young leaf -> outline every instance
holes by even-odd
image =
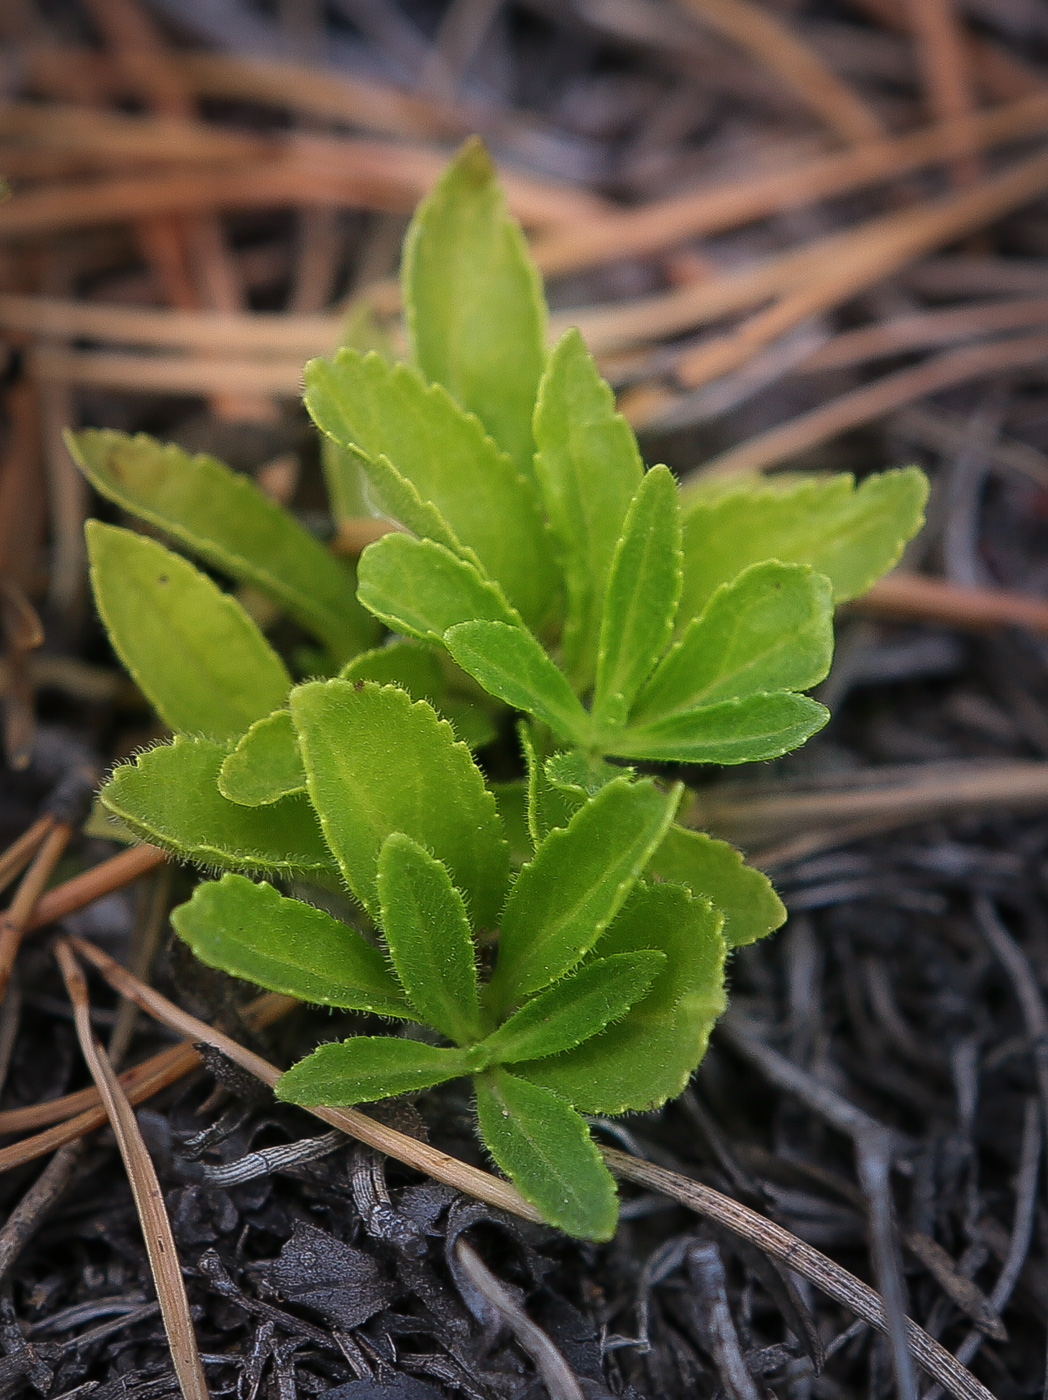
[[[539,389],[534,425],[537,452],[535,470],[546,511],[559,547],[568,595],[563,637],[564,667],[579,694],[589,690],[595,674],[600,618],[611,560],[631,503],[645,473],[632,428],[615,410],[614,395],[598,371],[577,329],[568,329],[552,352]]]
[[[402,268],[403,294],[415,363],[427,379],[442,384],[459,404],[476,414],[493,438],[527,477],[532,473],[532,415],[545,357],[545,307],[539,276],[530,260],[520,227],[507,213],[495,170],[483,143],[473,137],[461,149],[417,211],[405,240]]]
[[[227,748],[209,740],[177,736],[172,743],[159,746],[118,767],[100,793],[104,805],[140,837],[203,866],[338,879],[337,865],[325,846],[315,816],[305,798],[291,797],[272,807],[248,808],[225,800],[216,784]]]
[[[326,645],[339,662],[371,644],[376,628],[355,600],[353,574],[287,512],[263,494],[248,477],[203,454],[191,455],[174,445],[164,445],[144,435],[130,436],[111,430],[87,430],[67,435],[70,451],[99,493],[170,535],[208,563],[265,594]]]
[[[510,607],[497,584],[483,577],[474,566],[435,542],[394,532],[369,545],[360,558],[358,595],[363,605],[394,630],[424,641],[442,643],[446,631],[456,624],[477,619],[497,620],[512,626],[521,626],[519,615]]]
[[[596,724],[608,726],[614,714],[624,715],[671,637],[681,586],[681,541],[676,482],[668,468],[658,465],[646,474],[632,502],[610,567],[602,614],[593,709]]]
[[[631,724],[644,723],[683,711],[757,693],[783,690],[802,691],[822,680],[829,670],[833,648],[833,601],[829,580],[805,566],[767,561],[744,570],[732,583],[719,586],[700,615],[693,620],[647,681],[630,715]]]
[[[685,489],[682,493],[684,576],[679,625],[699,614],[719,584],[733,580],[747,566],[768,559],[807,564],[831,580],[836,603],[859,596],[898,561],[905,543],[920,529],[928,488],[926,476],[915,467],[868,476],[858,487],[850,475],[806,479],[786,486],[746,487],[708,500]]]
[[[378,857],[377,884],[384,934],[398,978],[409,1000],[424,1021],[458,1044],[471,1044],[482,1035],[473,940],[462,896],[454,887],[445,866],[402,832],[393,832],[384,842]]]
[[[527,712],[549,726],[567,742],[586,745],[591,730],[590,717],[573,692],[567,680],[532,633],[519,626],[511,626],[501,622],[484,620],[459,623],[445,633],[445,644],[455,661],[488,691],[514,708]]]
[[[203,962],[266,988],[310,1002],[413,1020],[417,1019],[387,967],[382,952],[368,944],[357,931],[301,900],[283,897],[268,884],[257,884],[237,874],[226,874],[219,880],[199,884],[189,902],[172,911],[171,921],[177,933]]]
[[[533,845],[528,824],[528,804],[527,779],[512,779],[504,782],[489,781],[488,786],[495,800],[509,846],[511,867],[518,869],[533,853]]]
[[[631,726],[607,742],[609,751],[626,757],[656,761],[732,764],[776,758],[802,744],[829,721],[829,712],[823,705],[802,695],[781,691],[754,695],[688,711],[650,723]]]
[[[399,519],[396,502],[388,500],[382,486],[389,473],[372,471],[375,459],[384,458],[415,487],[421,500],[435,506],[457,540],[474,551],[485,573],[500,583],[508,598],[532,625],[540,625],[552,608],[557,588],[556,571],[549,568],[547,534],[533,491],[473,415],[459,406],[440,383],[428,385],[409,365],[391,365],[375,353],[365,357],[344,348],[333,361],[313,360],[306,366],[306,405],[318,426],[345,447],[359,447],[380,508]],[[427,533],[413,520],[403,521],[415,533]]]
[[[590,961],[529,1001],[476,1048],[485,1055],[485,1064],[528,1061],[552,1055],[581,1043],[624,1014],[645,993],[666,962],[664,953],[649,950]]]
[[[373,1037],[359,1036],[345,1041],[326,1043],[287,1070],[276,1083],[274,1093],[279,1100],[303,1105],[344,1107],[420,1090],[466,1074],[464,1051],[434,1047],[423,1042],[386,1036]]]
[[[545,773],[550,783],[568,796],[578,806],[588,797],[593,796],[611,781],[624,776],[632,776],[633,769],[609,764],[596,755],[578,750],[571,750],[553,755],[545,763]]]
[[[306,684],[292,691],[290,705],[308,778],[309,792],[331,850],[335,853],[348,886],[377,921],[376,861],[384,841],[394,831],[404,832],[445,864],[456,887],[464,894],[476,928],[492,927],[496,922],[508,881],[508,854],[494,802],[468,752],[426,701],[414,702],[401,689],[336,680]]]
[[[724,917],[722,934],[729,948],[751,943],[782,925],[788,914],[767,877],[760,871],[746,864],[741,853],[728,843],[701,832],[673,824],[650,862],[650,871],[665,881],[686,886],[695,897],[708,899]]]
[[[438,655],[433,647],[410,640],[396,640],[385,645],[362,653],[346,665],[339,673],[339,678],[347,681],[366,680],[384,685],[393,684],[400,686],[415,700],[425,699],[437,707],[446,692],[447,685]]]
[[[223,761],[218,780],[219,792],[228,800],[249,807],[268,805],[288,796],[306,793],[306,779],[289,710],[282,708],[253,724]]]
[[[663,838],[680,800],[680,787],[664,794],[650,781],[632,783],[624,777],[609,784],[574,815],[566,828],[552,831],[517,878],[502,915],[497,968],[490,986],[493,1007],[504,1010],[564,975],[583,957],[621,908],[643,869]]]
[[[234,737],[284,702],[292,682],[282,662],[240,604],[186,560],[138,533],[88,520],[86,533],[96,605],[121,660],[169,727],[177,731],[193,731],[219,738]]]
[[[548,1222],[577,1237],[601,1241],[612,1237],[618,1220],[615,1183],[591,1137],[586,1123],[560,1096],[501,1069],[493,1069],[475,1080],[480,1134],[495,1161]]]
[[[593,1038],[559,1055],[522,1066],[519,1073],[570,1101],[581,1112],[617,1114],[628,1110],[647,1111],[680,1093],[703,1056],[712,1026],[726,1005],[724,978],[725,943],[720,933],[721,916],[704,900],[695,900],[679,885],[639,886],[595,949],[602,958],[657,947],[668,960],[645,996],[635,1003],[624,1017]]]
[[[527,822],[533,850],[528,853],[529,857],[553,829],[566,827],[580,804],[564,791],[550,782],[544,765],[535,748],[541,737],[532,722],[521,719],[518,724],[518,733],[527,768]]]

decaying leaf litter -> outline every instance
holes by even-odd
[[[42,708],[33,764],[7,784],[12,839],[38,817],[45,790],[74,768],[100,766],[149,736],[147,718],[65,606],[82,598],[79,489],[57,445],[66,421],[148,429],[239,458],[277,492],[293,487],[302,430],[258,396],[296,393],[302,358],[333,343],[332,298],[384,277],[405,215],[457,136],[480,129],[505,161],[531,165],[515,196],[551,266],[566,271],[558,293],[614,376],[650,457],[682,470],[748,442],[746,461],[804,449],[810,463],[867,470],[930,451],[942,489],[914,566],[957,583],[1038,594],[1040,463],[1036,316],[1015,336],[934,328],[939,307],[1029,303],[1038,292],[1038,13],[981,14],[959,42],[949,5],[911,34],[903,10],[700,5],[705,18],[636,6],[556,15],[455,6],[448,15],[358,19],[359,33],[312,34],[291,5],[279,52],[370,64],[353,84],[310,84],[245,58],[275,36],[246,11],[224,36],[180,5],[181,30],[154,35],[139,11],[100,4],[11,20],[25,89],[49,100],[13,117],[3,313],[25,352],[11,377],[4,482],[8,747],[15,758],[30,751],[33,684]],[[867,1275],[904,1284],[912,1317],[968,1358],[994,1394],[1020,1394],[1042,1383],[1044,1290],[1038,1272],[1038,889],[1041,846],[1036,810],[1043,752],[1040,643],[1029,632],[980,634],[853,620],[829,684],[840,712],[833,728],[750,798],[712,786],[700,800],[732,807],[733,834],[774,869],[794,914],[778,941],[736,958],[733,1016],[687,1099],[656,1120],[630,1120],[621,1147],[711,1182]],[[257,1102],[221,1060],[208,1060],[227,1091],[223,1146],[185,1145],[211,1080],[147,1107],[142,1124],[172,1205],[210,1385],[310,1390],[401,1372],[400,1393],[516,1394],[529,1384],[650,1393],[886,1392],[911,1385],[897,1321],[888,1347],[801,1283],[792,1289],[751,1249],[642,1194],[599,1259],[548,1235],[521,1243],[499,1225],[458,1240],[477,1209],[460,1201],[444,1225],[440,1190],[380,1168],[359,1148],[213,1193],[187,1159],[237,1158],[258,1144],[318,1135],[307,1118]],[[81,1161],[55,1157],[47,1178],[8,1177],[20,1242],[3,1338],[10,1387],[57,1395],[93,1381],[160,1395],[174,1388],[126,1188],[116,1186],[114,1150],[95,1137]],[[4,1008],[12,1109],[84,1083],[58,978],[42,944],[27,942]],[[145,894],[136,915],[123,895],[70,918],[75,931],[112,940],[133,928],[140,967],[156,920]],[[831,341],[866,324],[910,320],[887,344],[932,351],[923,361],[851,359]],[[198,984],[166,954],[155,975],[217,1025],[237,1026],[226,988]],[[192,121],[198,94],[210,99],[207,124],[166,129],[179,163],[154,125],[104,127],[107,103],[146,92],[156,121]],[[270,142],[234,183],[213,142],[230,124]],[[457,1156],[475,1151],[453,1101],[419,1106]],[[916,155],[876,144],[945,120],[960,121]],[[561,1353],[561,1365],[504,1301],[507,1282]],[[829,438],[932,391],[940,397],[844,440]],[[693,198],[609,219],[611,201],[653,202],[693,188]],[[31,610],[49,585],[48,644],[35,653]],[[254,105],[294,103],[294,143]],[[328,206],[278,218],[257,211],[316,197],[322,182]],[[894,1191],[903,1254],[900,1280],[885,1204]],[[808,801],[794,817],[767,822],[773,797]],[[890,833],[911,814],[943,816],[949,824]],[[366,1259],[353,1261],[307,1228],[325,1228]],[[950,622],[985,602],[952,592]],[[302,1025],[266,1050],[286,1064]],[[142,1021],[132,1060],[161,1044]],[[503,1310],[503,1331],[485,1327],[484,1300]],[[291,363],[271,351],[315,334]],[[81,844],[75,860],[88,864],[114,848]],[[910,616],[935,606],[908,584]],[[41,547],[47,467],[50,556]],[[111,53],[101,64],[74,47],[94,42]],[[361,140],[330,136],[335,121],[350,122]],[[296,504],[316,509],[307,470]],[[237,319],[238,303],[279,317]],[[476,1247],[503,1282],[485,1283]],[[783,181],[787,154],[806,174]],[[632,262],[607,260],[634,239]],[[966,791],[990,816],[963,812]],[[747,839],[747,809],[766,823]]]

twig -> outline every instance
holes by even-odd
[[[0,1279],[4,1278],[50,1209],[69,1183],[82,1155],[80,1143],[65,1145],[57,1151],[48,1165],[10,1213],[0,1231]]]
[[[1020,626],[1042,635],[1048,635],[1048,602],[1030,594],[994,588],[961,585],[930,576],[895,571],[881,578],[867,594],[855,602],[855,610],[874,616],[904,618],[978,630],[991,627]]]
[[[718,1247],[712,1239],[691,1243],[686,1252],[688,1275],[697,1295],[694,1312],[707,1348],[714,1360],[728,1400],[761,1400],[761,1394],[747,1368],[727,1299],[725,1271]]]
[[[95,1040],[90,1020],[90,1006],[86,982],[65,940],[56,944],[56,953],[73,1009],[81,1050],[100,1093],[121,1154],[135,1200],[174,1365],[185,1400],[209,1400],[207,1385],[197,1345],[174,1238],[157,1176],[134,1115],[105,1052]]]
[[[54,816],[48,812],[40,817],[0,855],[0,889],[6,887],[25,867],[36,853],[55,822]]]
[[[460,1236],[455,1245],[456,1259],[473,1286],[512,1334],[520,1346],[532,1360],[552,1400],[585,1400],[585,1394],[567,1362],[546,1333],[532,1321],[503,1284],[487,1267],[477,1252]]]

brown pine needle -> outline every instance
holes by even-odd
[[[90,1019],[90,1007],[86,981],[66,941],[56,943],[56,953],[74,1012],[75,1025],[82,1052],[98,1089],[121,1154],[135,1200],[175,1370],[185,1400],[210,1400],[196,1340],[174,1238],[153,1163],[145,1146],[134,1112],[102,1047],[95,1041]]]
[[[44,887],[51,876],[73,832],[72,826],[66,822],[55,822],[45,836],[18,887],[9,909],[0,916],[0,1001],[2,1001],[21,942],[41,899]]]
[[[63,917],[124,886],[155,868],[168,857],[160,848],[145,843],[127,849],[48,891],[40,899],[26,926],[26,931],[31,931]]]
[[[38,819],[0,855],[0,889],[4,888],[13,879],[17,877],[33,857],[55,823],[53,815],[46,813]]]

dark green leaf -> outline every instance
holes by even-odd
[[[501,621],[516,627],[521,621],[496,584],[484,578],[476,568],[441,545],[425,539],[416,539],[401,533],[390,533],[367,547],[359,562],[359,596],[362,603],[393,630],[425,641],[442,643],[445,632],[454,625],[480,618]]]
[[[645,993],[666,962],[665,955],[656,951],[643,951],[588,962],[529,1001],[477,1047],[486,1057],[486,1063],[511,1063],[540,1059],[578,1045],[621,1016]]]
[[[478,1120],[482,1137],[496,1163],[549,1223],[577,1237],[602,1241],[612,1237],[617,1223],[617,1196],[614,1182],[583,1120],[560,1096],[501,1069],[494,1069],[476,1080]]]
[[[404,832],[444,863],[456,887],[463,892],[476,928],[492,927],[496,922],[508,881],[508,854],[494,802],[464,745],[456,741],[450,725],[439,719],[427,701],[414,702],[399,688],[336,680],[306,684],[292,691],[290,703],[312,799],[330,848],[338,859],[348,886],[377,920],[376,860],[384,841],[394,831]]]
[[[783,485],[751,485],[708,498],[703,497],[701,483],[682,492],[684,580],[679,619],[681,626],[701,611],[719,584],[732,581],[746,566],[769,559],[806,564],[830,578],[837,603],[860,595],[899,560],[904,544],[920,529],[928,487],[924,474],[915,467],[868,476],[858,487],[850,475],[808,479]]]
[[[372,469],[378,458],[385,458],[401,476],[411,482],[422,501],[432,503],[459,542],[473,550],[487,576],[499,582],[506,595],[531,625],[539,626],[548,615],[557,595],[557,572],[549,568],[549,539],[533,492],[508,456],[501,452],[475,416],[457,405],[440,383],[427,385],[414,368],[401,364],[392,366],[379,356],[342,349],[333,361],[313,360],[306,368],[306,404],[318,426],[345,447],[357,446],[364,454],[363,469],[368,472],[378,507],[419,534],[425,534],[450,547],[449,539],[433,536],[420,520],[402,517],[397,501],[387,496],[388,472]]]
[[[643,476],[643,466],[632,429],[615,409],[613,392],[601,377],[577,329],[568,329],[552,352],[539,391],[535,418],[536,456],[535,469],[546,511],[558,542],[567,591],[567,610],[563,635],[564,667],[579,694],[588,690],[594,678],[601,613],[612,557],[631,502]]]
[[[696,709],[655,722],[628,727],[608,743],[609,751],[631,758],[661,761],[731,764],[775,758],[799,746],[826,724],[830,712],[815,700],[789,692],[771,692]]]
[[[455,1043],[470,1044],[482,1036],[473,940],[462,896],[453,886],[446,867],[405,834],[396,831],[386,838],[379,854],[377,882],[382,928],[398,978],[421,1018]]]
[[[89,520],[86,529],[92,584],[98,609],[120,659],[172,730],[197,732],[224,739],[242,734],[254,721],[283,704],[292,683],[284,665],[239,603],[183,558],[135,532]]]
[[[218,780],[219,792],[231,801],[249,807],[268,805],[285,797],[306,792],[306,779],[290,714],[287,709],[281,709],[253,724],[223,761]]]
[[[822,680],[829,670],[833,648],[833,600],[829,580],[805,566],[768,561],[747,568],[730,584],[719,586],[698,618],[694,619],[645,685],[631,713],[630,724],[646,723],[683,711],[764,692],[804,690]]]
[[[170,922],[203,962],[263,987],[310,1002],[417,1020],[387,967],[382,952],[368,944],[356,931],[302,900],[285,898],[268,884],[256,884],[237,874],[227,874],[218,881],[199,884],[190,901],[173,911]]]
[[[404,299],[415,362],[427,379],[442,384],[459,404],[476,414],[494,439],[527,477],[533,470],[532,414],[545,357],[545,311],[540,279],[529,257],[520,226],[508,215],[491,159],[480,140],[472,138],[460,151],[416,213],[405,242],[402,267]]]
[[[247,476],[234,472],[211,456],[188,454],[175,445],[164,445],[142,434],[132,437],[107,429],[68,434],[69,449],[95,487],[109,499],[177,539],[186,548],[226,574],[258,589],[314,634],[340,662],[371,643],[375,626],[355,601],[354,575],[284,510],[263,494]]]
[[[665,881],[684,885],[697,897],[709,899],[724,916],[723,935],[728,947],[741,946],[752,942],[781,926],[788,914],[767,876],[746,864],[741,853],[728,843],[714,838],[703,832],[684,828],[674,823],[651,860],[650,870]]]
[[[391,1037],[357,1037],[349,1040],[324,1044],[282,1075],[274,1089],[277,1099],[302,1105],[344,1107],[425,1089],[466,1073],[464,1051],[434,1047],[422,1042]]]
[[[573,816],[567,828],[552,830],[517,878],[502,915],[498,961],[491,987],[493,1008],[503,1011],[564,975],[583,957],[621,908],[636,881],[663,838],[679,803],[680,787],[666,794],[649,781],[634,783],[623,777],[609,784]]]
[[[671,636],[681,587],[680,525],[676,483],[668,468],[658,465],[646,474],[632,502],[610,566],[602,616],[593,707],[595,723],[602,728],[615,727],[615,720],[623,721],[637,693],[664,650]]]
[[[596,947],[601,958],[657,947],[669,959],[644,998],[635,1003],[623,1018],[577,1048],[520,1068],[530,1080],[549,1088],[585,1112],[614,1114],[630,1110],[647,1111],[680,1093],[703,1056],[712,1026],[726,1005],[723,972],[726,946],[719,930],[722,917],[706,901],[693,899],[684,888],[674,885],[640,886]]]
[[[100,794],[106,807],[142,838],[206,867],[338,878],[337,865],[324,843],[314,814],[305,798],[290,797],[273,806],[249,808],[227,801],[220,793],[216,782],[228,748],[209,740],[177,736],[171,744],[159,746],[118,767]]]
[[[566,678],[533,635],[522,627],[482,620],[461,623],[450,628],[445,634],[445,644],[455,661],[489,692],[513,707],[535,716],[568,742],[586,744],[589,738],[590,717],[573,692]]]

